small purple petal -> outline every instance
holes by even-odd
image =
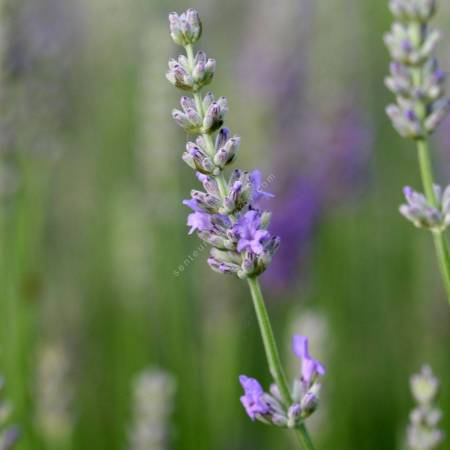
[[[188,215],[187,224],[190,228],[189,233],[190,234],[197,230],[202,231],[209,231],[212,226],[211,220],[211,216],[203,212],[195,212]]]
[[[309,385],[315,376],[324,376],[326,371],[324,366],[317,360],[311,357],[309,353],[309,348],[308,337],[299,335],[293,335],[292,348],[294,353],[301,361],[301,373],[303,381],[308,385]]]
[[[242,375],[239,378],[240,383],[244,390],[244,395],[240,397],[241,402],[250,418],[255,421],[257,415],[263,415],[269,413],[269,408],[267,404],[262,401],[262,397],[264,393],[263,389],[259,382],[255,379]]]
[[[189,199],[187,200],[183,200],[182,204],[190,208],[194,211],[197,212],[199,212],[204,211],[198,206],[198,202],[194,199]]]

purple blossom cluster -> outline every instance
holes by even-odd
[[[440,69],[434,53],[441,34],[438,30],[429,28],[428,23],[435,13],[436,7],[436,1],[410,0],[390,0],[390,9],[396,19],[390,31],[384,36],[385,43],[389,50],[392,60],[390,67],[390,74],[385,80],[386,86],[396,95],[397,103],[389,105],[386,110],[395,128],[401,136],[416,139],[422,139],[434,131],[447,115],[450,108],[450,101],[444,96],[445,73]]]
[[[292,351],[302,364],[299,376],[294,382],[291,396],[292,402],[289,406],[283,402],[278,388],[275,384],[271,384],[270,393],[265,392],[260,384],[256,379],[241,375],[239,379],[244,392],[241,402],[251,420],[258,420],[264,423],[281,427],[294,428],[313,413],[318,406],[320,387],[320,377],[325,375],[326,370],[322,363],[312,357],[309,353],[307,336],[294,335],[292,342]]]
[[[223,171],[234,161],[240,145],[240,137],[231,134],[228,128],[223,127],[224,118],[228,108],[226,97],[221,97],[216,100],[211,92],[202,97],[200,93],[201,89],[212,80],[215,69],[215,62],[200,51],[194,56],[192,45],[198,41],[201,33],[201,24],[197,11],[190,9],[182,14],[173,13],[168,16],[171,34],[175,42],[185,47],[186,55],[170,60],[167,78],[174,86],[192,93],[192,97],[184,96],[180,99],[182,110],[173,110],[172,115],[176,123],[190,135],[198,135],[195,141],[189,140],[182,158],[188,166],[196,171],[196,175],[204,190],[191,190],[191,198],[182,202],[193,211],[188,216],[187,224],[190,228],[189,234],[196,232],[200,238],[212,246],[208,262],[211,268],[217,272],[235,274],[241,278],[256,276],[265,271],[279,245],[279,238],[272,235],[268,230],[271,214],[260,208],[260,200],[273,196],[262,189],[262,174],[257,170],[249,171],[233,170],[227,180]],[[215,143],[213,137],[216,132]]]

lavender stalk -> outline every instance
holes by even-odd
[[[130,430],[128,450],[167,450],[170,431],[170,417],[173,407],[176,384],[172,376],[164,371],[156,369],[150,368],[139,373],[133,383],[133,421]]]
[[[180,15],[172,12],[169,16],[170,31],[174,41],[185,48],[187,53],[169,61],[168,80],[178,88],[191,93],[193,97],[183,96],[181,100],[182,110],[175,110],[171,113],[175,121],[190,135],[199,135],[194,142],[187,142],[183,160],[194,170],[205,191],[192,190],[190,199],[182,202],[194,211],[188,216],[187,224],[191,227],[190,233],[196,232],[201,239],[212,246],[208,262],[212,269],[220,273],[234,274],[248,281],[270,371],[275,383],[270,394],[266,394],[257,380],[243,376],[239,377],[245,393],[241,400],[250,418],[272,425],[295,429],[301,447],[306,450],[315,450],[303,421],[316,409],[320,387],[319,377],[325,373],[323,366],[309,356],[306,340],[298,354],[302,364],[302,376],[295,382],[292,392],[288,386],[259,284],[258,277],[268,266],[279,245],[279,238],[269,233],[270,212],[259,210],[259,200],[273,195],[262,191],[262,175],[256,170],[250,172],[234,169],[227,181],[223,172],[234,160],[240,144],[240,138],[232,135],[227,128],[222,127],[228,107],[226,97],[215,99],[212,93],[201,96],[201,89],[210,83],[214,75],[216,63],[199,50],[195,55],[193,46],[201,37],[202,27],[197,11],[190,9]]]
[[[436,12],[436,0],[390,0],[390,9],[396,19],[390,32],[385,35],[385,41],[393,60],[390,67],[391,74],[385,80],[387,87],[396,95],[397,103],[387,106],[387,112],[399,134],[416,142],[420,171],[425,195],[414,192],[409,188],[405,188],[405,195],[408,203],[400,207],[400,212],[418,227],[429,229],[432,233],[440,271],[443,279],[448,300],[450,305],[450,260],[445,230],[448,225],[445,218],[445,210],[448,206],[442,200],[440,188],[435,186],[429,147],[429,137],[447,115],[450,108],[450,103],[444,94],[445,75],[434,56],[435,49],[440,36],[440,32],[429,27],[429,22]]]

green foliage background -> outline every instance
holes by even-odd
[[[167,59],[178,51],[170,42],[166,27],[166,12],[196,6],[204,18],[203,46],[219,63],[213,91],[230,99],[229,126],[243,137],[240,164],[268,168],[276,157],[270,145],[260,146],[259,142],[270,142],[270,117],[265,117],[240,86],[239,70],[233,70],[250,15],[256,12],[252,2],[123,0],[62,1],[78,25],[75,61],[64,84],[65,116],[48,117],[33,109],[23,85],[36,78],[52,86],[52,73],[58,70],[59,59],[32,73],[29,79],[5,68],[2,83],[2,117],[26,105],[25,119],[16,122],[17,136],[2,154],[2,163],[14,169],[18,188],[1,199],[0,318],[1,369],[7,380],[7,397],[15,404],[14,419],[25,431],[19,450],[44,449],[108,450],[125,449],[131,414],[131,379],[149,365],[171,371],[177,382],[170,448],[185,450],[294,448],[290,434],[248,421],[239,402],[238,374],[245,373],[270,382],[247,287],[237,280],[209,272],[204,252],[192,260],[178,277],[173,272],[201,245],[197,238],[186,236],[185,210],[181,203],[193,184],[192,174],[179,159],[185,138],[171,121],[170,111],[177,101],[177,93],[164,80]],[[308,262],[308,281],[296,284],[283,297],[267,299],[286,364],[291,364],[288,345],[293,323],[311,310],[326,320],[328,330],[321,353],[328,367],[319,422],[310,426],[319,450],[400,449],[411,403],[407,377],[428,361],[442,381],[443,428],[450,434],[450,312],[441,286],[429,236],[412,228],[397,213],[403,184],[420,185],[414,150],[394,133],[383,111],[390,98],[382,83],[389,59],[380,38],[391,22],[386,2],[377,0],[331,0],[324,5],[309,39],[320,44],[309,71],[334,79],[337,91],[357,82],[362,93],[359,99],[371,121],[375,138],[369,186],[363,198],[326,216],[315,235],[313,256]],[[49,442],[36,424],[35,394],[40,345],[62,341],[70,353],[72,371],[70,381],[76,412],[73,436],[63,442]],[[6,3],[3,23],[8,27],[26,2]],[[355,79],[338,78],[340,60],[358,67]],[[361,30],[358,55],[352,56],[353,42],[344,36],[357,26]],[[316,102],[326,109],[328,94],[309,84]],[[447,32],[450,16],[446,6],[438,21]],[[445,63],[450,43],[448,32],[440,49]],[[353,4],[358,5],[358,23],[354,23]]]

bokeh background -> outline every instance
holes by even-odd
[[[427,361],[442,381],[440,404],[445,413],[441,428],[450,433],[450,313],[439,278],[429,235],[415,229],[396,212],[406,183],[420,189],[415,150],[393,131],[383,111],[391,97],[382,84],[389,60],[381,36],[391,25],[385,0],[247,0],[173,0],[2,0],[0,95],[0,244],[0,371],[6,378],[4,397],[14,405],[11,421],[20,425],[24,436],[18,449],[93,450],[209,450],[294,448],[291,434],[249,421],[239,402],[239,373],[270,381],[246,283],[210,272],[198,238],[186,236],[186,210],[181,203],[195,183],[192,172],[179,160],[186,138],[169,117],[180,96],[164,79],[168,59],[179,52],[167,34],[167,12],[194,6],[200,10],[205,28],[200,46],[219,63],[212,90],[229,98],[228,124],[242,139],[238,167],[262,169],[272,192],[273,228],[284,242],[269,271],[263,277],[264,290],[285,363],[293,377],[298,369],[288,346],[293,331],[310,335],[313,354],[327,364],[321,407],[309,425],[319,450],[403,449],[404,430],[412,404],[407,379]],[[434,140],[433,156],[441,184],[450,177],[450,122],[446,122]],[[450,7],[443,0],[437,21],[445,33],[439,50],[443,68],[450,71]],[[139,448],[140,438],[154,444]]]

